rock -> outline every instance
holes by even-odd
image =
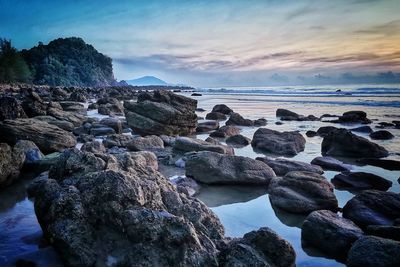
[[[230,125],[245,126],[254,126],[254,122],[252,120],[243,118],[239,113],[231,113],[231,114],[227,122],[226,121],[226,125]]]
[[[179,194],[171,183],[154,169],[147,167],[147,162],[128,157],[124,162],[112,164],[113,170],[81,172],[77,168],[68,173],[63,170],[69,160],[65,157],[57,165],[62,167],[59,171],[57,166],[55,173],[61,173],[63,178],[40,180],[30,187],[29,194],[35,198],[35,211],[39,222],[45,235],[60,255],[66,266],[110,266],[110,260],[114,266],[218,266],[218,251],[215,244],[223,238],[223,227],[214,213],[196,198],[190,198],[183,194]],[[124,164],[129,163],[129,168]]]
[[[120,101],[118,99],[110,97],[105,97],[107,98],[102,98],[97,101],[98,107],[98,113],[104,115],[108,115],[123,116],[124,114],[124,108]]]
[[[177,137],[173,146],[174,149],[180,151],[184,152],[201,151],[210,151],[222,154],[234,155],[234,151],[231,147],[218,144],[213,144],[206,141],[204,141],[200,139],[195,139],[187,137]]]
[[[51,116],[59,120],[66,121],[71,123],[76,127],[81,126],[84,121],[85,121],[85,117],[84,116],[74,112],[64,111],[59,109],[53,108],[49,108],[47,111],[47,115]]]
[[[190,156],[188,158],[186,162],[186,176],[191,177],[197,181],[208,184],[241,184],[268,185],[270,181],[275,175],[272,169],[264,163],[247,157],[223,155],[215,152],[203,151]]]
[[[202,94],[198,93],[192,93],[191,96],[202,96]]]
[[[202,108],[196,108],[195,111],[198,112],[205,112],[206,110]]]
[[[314,137],[318,135],[319,134],[315,131],[310,130],[306,132],[306,136],[309,137]]]
[[[350,219],[362,228],[364,228],[370,225],[393,225],[394,220],[400,217],[400,194],[389,192],[385,192],[374,190],[366,190],[355,196],[349,201],[346,204],[343,208],[343,217]]]
[[[201,187],[200,186],[194,179],[187,177],[183,176],[185,177],[178,177],[170,181],[177,187],[178,192],[183,193],[189,196],[195,196],[199,192]]]
[[[384,148],[362,137],[356,135],[345,129],[338,129],[324,137],[322,142],[321,149],[323,155],[333,156],[356,157],[364,157],[379,158],[388,156],[388,151]]]
[[[17,180],[19,176],[20,170],[22,167],[25,160],[25,154],[17,149],[15,150],[6,143],[0,143],[0,189],[1,189],[11,184]]]
[[[88,110],[94,110],[98,109],[99,105],[96,103],[92,103],[88,105]]]
[[[370,138],[376,140],[388,140],[394,138],[394,135],[390,132],[386,130],[379,130],[381,131],[376,131],[369,134]]]
[[[207,116],[205,118],[208,120],[226,120],[227,118],[227,116],[225,114],[217,112],[211,112],[205,115]]]
[[[56,126],[34,119],[18,119],[14,120],[6,120],[0,123],[0,132],[2,133],[0,136],[1,141],[14,145],[19,140],[29,140],[35,143],[43,153],[48,153],[60,151],[66,148],[73,147],[76,145],[76,140],[72,134]]]
[[[87,101],[87,96],[88,98],[87,94],[86,94],[82,91],[76,91],[72,93],[71,94],[69,98],[69,101],[82,102],[83,102],[83,103]]]
[[[163,135],[158,136],[163,140],[164,144],[164,146],[173,146],[175,142],[176,138],[171,136]]]
[[[212,144],[219,145],[221,144],[218,140],[214,138],[209,136],[209,137],[206,138],[205,141],[210,143]]]
[[[172,136],[177,135],[189,135],[195,132],[197,125],[197,118],[195,111],[197,104],[196,100],[179,95],[177,95],[169,91],[156,91],[152,93],[143,93],[139,94],[137,103],[129,102],[124,102],[125,111],[128,125],[136,132],[143,135],[153,134],[158,135],[168,135]]]
[[[237,135],[240,133],[240,129],[234,126],[222,126],[217,130],[211,133],[210,136],[210,137],[214,137],[225,138],[232,136]]]
[[[358,127],[350,129],[350,131],[354,132],[367,133],[372,133],[373,131],[371,127],[369,126],[362,126]]]
[[[121,134],[114,134],[112,135],[108,135],[103,141],[103,143],[106,148],[110,148],[115,146],[118,147],[127,147],[128,145],[134,138],[133,136]]]
[[[304,171],[316,173],[321,174],[324,172],[322,168],[316,165],[314,165],[299,161],[288,160],[283,158],[277,158],[275,159],[267,157],[257,157],[256,160],[259,160],[265,163],[273,169],[277,176],[283,176],[292,171]]]
[[[36,174],[39,174],[50,170],[51,166],[53,166],[57,161],[60,155],[60,153],[59,152],[56,152],[46,155],[39,160],[33,162],[29,164],[28,164],[27,168],[29,168],[29,170]]]
[[[99,123],[106,126],[110,127],[114,129],[115,133],[120,134],[122,133],[122,124],[121,120],[115,117],[110,117],[102,119]]]
[[[72,101],[62,101],[58,103],[62,106],[62,109],[67,112],[76,113],[82,115],[86,115],[86,109],[84,104],[78,102]]]
[[[309,213],[316,210],[321,210],[323,209],[335,211],[338,209],[338,202],[333,192],[334,188],[332,184],[323,176],[316,173],[296,171],[287,173],[283,178],[277,177],[272,180],[269,187],[269,195],[271,204],[279,208],[292,213]]]
[[[25,140],[19,140],[12,149],[18,154],[24,154],[24,159],[23,163],[28,166],[33,163],[40,160],[44,157],[43,153],[40,150],[36,145],[36,144],[31,141]]]
[[[248,138],[240,134],[232,136],[231,136],[226,139],[226,143],[235,147],[243,147],[249,145],[251,143],[251,139]]]
[[[392,170],[400,170],[400,161],[385,159],[364,158],[358,160],[356,161],[362,164],[366,164],[383,168],[383,169]]]
[[[383,122],[379,122],[377,126],[374,127],[382,129],[389,128],[394,128],[396,124],[395,123]]]
[[[306,141],[303,136],[299,133],[294,131],[292,132],[281,132],[272,130],[265,128],[259,128],[254,134],[253,139],[251,143],[254,148],[264,152],[281,155],[295,155],[304,150]]]
[[[63,101],[67,99],[68,98],[68,94],[65,90],[55,87],[57,88],[51,88],[50,92],[51,92],[52,99],[58,101]]]
[[[249,232],[239,239],[235,239],[231,241],[222,249],[220,257],[220,266],[260,266],[283,267],[295,267],[296,252],[290,244],[269,228],[263,227],[256,231]]]
[[[233,110],[226,105],[224,104],[218,104],[220,105],[215,105],[212,110],[212,112],[217,112],[227,115],[231,115],[229,114],[233,113]]]
[[[267,125],[267,120],[265,118],[261,118],[254,121],[254,126],[259,127]]]
[[[11,97],[3,96],[4,97],[0,97],[0,121],[2,121],[7,119],[11,119],[11,120],[19,118],[25,118],[27,117],[24,111],[19,103],[15,98]]]
[[[346,112],[336,120],[330,121],[328,122],[337,123],[358,123],[367,124],[371,123],[371,120],[368,119],[366,113],[362,111],[349,111],[347,112]]]
[[[341,261],[345,261],[347,257],[347,254],[354,242],[363,235],[363,231],[350,220],[343,218],[328,210],[319,210],[317,211],[313,211],[305,220],[302,226],[301,233],[301,237],[302,245],[310,246],[318,249],[331,258],[337,259]]]
[[[348,255],[346,266],[351,267],[392,267],[399,266],[400,260],[400,242],[388,239],[370,236],[364,236],[359,239],[354,243],[349,252]]]
[[[286,109],[280,109],[280,108],[276,110],[276,117],[297,117],[300,115],[296,113]]]
[[[102,143],[98,141],[91,141],[93,142],[88,142],[82,145],[84,146],[81,147],[81,151],[93,153],[93,154],[100,153],[105,153],[106,151],[106,149]]]
[[[324,137],[337,130],[339,128],[337,128],[333,126],[322,126],[324,127],[320,127],[317,131],[317,135],[321,137]]]
[[[400,226],[390,226],[374,225],[370,225],[365,229],[366,234],[380,237],[385,238],[394,239],[392,240],[400,241]]]
[[[220,122],[211,120],[212,121],[207,121],[199,123],[198,124],[196,131],[197,132],[199,133],[208,132],[215,130],[219,128],[219,123]]]
[[[283,125],[284,123],[280,121],[278,121],[274,123],[276,124],[274,125]]]
[[[332,178],[332,183],[336,186],[347,189],[354,190],[360,190],[373,189],[385,191],[389,189],[392,185],[392,182],[384,178],[370,173],[360,172],[342,172],[342,173],[335,175],[333,179]]]
[[[311,162],[311,164],[320,166],[321,167],[325,170],[340,171],[348,171],[352,169],[352,166],[344,163],[334,158],[325,156],[323,157],[318,157],[314,158]]]
[[[133,139],[127,143],[127,148],[132,151],[150,151],[158,149],[163,149],[164,147],[164,143],[163,141],[160,137],[153,135],[149,136],[143,137],[138,137]]]
[[[101,127],[92,127],[90,130],[90,135],[97,136],[104,136],[109,135],[116,134],[115,130],[113,128],[105,126],[104,127],[100,126]]]
[[[89,134],[92,127],[92,124],[88,122],[85,123],[81,126],[77,127],[73,129],[73,133],[76,135],[87,134]]]
[[[30,91],[27,96],[25,96],[24,100],[21,104],[23,109],[25,113],[28,117],[32,117],[46,115],[46,111],[47,107],[46,103],[43,101],[37,93]]]
[[[281,120],[288,121],[316,121],[320,119],[312,115],[304,116],[305,115],[300,115],[294,112],[284,109],[277,109],[276,113],[276,117],[280,117]]]
[[[74,124],[68,121],[62,120],[57,119],[51,116],[37,116],[33,118],[56,126],[66,131],[72,132],[74,128]]]

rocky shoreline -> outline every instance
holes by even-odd
[[[322,136],[321,156],[310,163],[281,158],[294,156],[305,149],[306,139],[297,131],[277,131],[269,129],[266,119],[249,120],[224,104],[216,105],[206,116],[207,121],[201,121],[196,114],[197,100],[166,90],[142,91],[121,87],[90,88],[30,87],[3,87],[0,103],[0,189],[4,190],[27,174],[32,178],[28,190],[35,203],[35,211],[46,241],[54,248],[66,266],[295,266],[296,254],[291,244],[267,227],[247,233],[241,238],[229,238],[224,235],[224,228],[216,215],[195,196],[203,185],[227,185],[262,187],[268,190],[270,201],[274,207],[289,213],[306,216],[302,226],[302,243],[317,247],[329,257],[350,266],[395,266],[399,263],[400,239],[398,235],[400,227],[400,194],[387,191],[393,184],[383,177],[361,172],[351,172],[352,166],[333,157],[343,157],[396,169],[398,161],[382,159],[390,154],[384,147],[356,134],[357,130],[340,129],[340,124],[371,124],[365,112],[351,111],[329,121],[339,127],[328,126],[306,136]],[[322,120],[312,115],[305,116],[285,109],[278,109],[276,115],[283,123],[289,121],[306,121],[311,123]],[[357,193],[346,205],[340,207],[334,193],[335,186]],[[235,148],[248,146],[265,155],[256,159],[235,155]],[[168,169],[181,169],[185,176],[170,181]],[[244,127],[257,127],[251,140],[240,133]],[[380,130],[370,133],[371,139],[394,138]],[[331,182],[322,175],[327,170],[341,171]],[[92,109],[105,116],[102,120],[86,116]],[[196,133],[210,133],[205,141],[192,137]],[[19,261],[31,261],[22,257]],[[387,127],[396,128],[397,123]],[[227,125],[220,125],[225,119]]]

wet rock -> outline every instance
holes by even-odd
[[[179,95],[177,95],[169,91],[156,91],[153,93],[143,93],[139,94],[137,103],[129,102],[124,103],[127,122],[129,126],[136,132],[143,135],[151,134],[160,135],[168,135],[172,136],[177,135],[188,135],[194,133],[197,127],[197,118],[195,111],[197,104],[196,100]]]
[[[110,148],[115,146],[118,147],[127,147],[128,145],[135,137],[129,135],[119,134],[114,134],[112,135],[108,135],[103,141],[103,143],[106,148]]]
[[[205,112],[206,110],[202,108],[196,108],[195,111],[198,112]]]
[[[92,127],[90,130],[90,135],[97,136],[104,136],[109,135],[116,134],[115,130],[113,128],[105,126],[104,127],[99,125],[99,127]]]
[[[267,120],[265,118],[261,118],[254,121],[254,126],[258,127],[267,125]]]
[[[57,161],[60,155],[60,153],[59,152],[56,152],[46,155],[39,160],[33,162],[29,164],[28,164],[27,168],[29,168],[29,170],[36,174],[39,174],[50,170],[51,166],[53,166]]]
[[[105,97],[107,98],[102,98],[97,101],[98,107],[98,113],[104,115],[109,115],[120,116],[124,115],[124,108],[123,106],[118,99],[110,97]]]
[[[373,131],[371,127],[369,126],[362,126],[358,127],[350,129],[350,131],[354,132],[367,133],[372,133]]]
[[[329,122],[338,123],[357,123],[368,124],[372,122],[372,121],[367,118],[367,114],[365,112],[361,111],[350,111],[346,112],[336,120],[334,120]]]
[[[276,112],[276,117],[291,117],[295,118],[299,117],[299,114],[296,113],[286,109],[277,109]]]
[[[0,189],[1,189],[11,184],[17,180],[19,176],[20,170],[22,167],[25,160],[25,154],[16,148],[15,151],[12,147],[5,143],[0,143]]]
[[[254,122],[252,120],[243,118],[239,113],[231,113],[231,114],[227,122],[226,121],[226,125],[230,125],[245,126],[254,126]]]
[[[215,130],[219,128],[219,122],[217,121],[211,120],[213,121],[207,121],[199,123],[198,124],[196,131],[197,132],[199,133],[208,132]]]
[[[354,242],[363,235],[363,231],[350,220],[341,217],[329,210],[321,210],[317,211],[313,211],[305,220],[302,226],[301,237],[302,245],[310,246],[319,249],[331,258],[337,259],[341,261],[345,261],[347,257],[347,254]]]
[[[202,96],[202,94],[200,93],[192,93],[191,96]]]
[[[235,147],[243,147],[249,145],[251,143],[251,139],[248,138],[240,134],[238,135],[231,136],[226,139],[226,143]]]
[[[132,151],[151,151],[157,149],[163,149],[164,147],[164,143],[163,141],[160,137],[153,135],[150,136],[133,138],[128,144],[127,142],[127,148]]]
[[[54,125],[66,131],[72,132],[74,128],[74,124],[68,121],[62,120],[57,119],[51,116],[35,116],[34,119],[46,122],[47,123]]]
[[[339,128],[337,128],[333,126],[322,126],[324,127],[320,127],[317,131],[317,135],[321,137],[324,137],[328,135],[333,132],[334,132]]]
[[[211,133],[210,136],[211,137],[226,138],[232,136],[237,135],[240,133],[240,129],[234,126],[222,126],[217,130]]]
[[[276,113],[276,117],[280,117],[281,120],[288,121],[316,121],[320,119],[312,115],[304,116],[305,115],[300,115],[296,113],[289,110],[283,109],[277,109]]]
[[[370,236],[364,236],[359,239],[354,243],[349,252],[346,265],[349,267],[392,267],[399,266],[400,260],[400,242],[388,239]]]
[[[380,237],[385,238],[394,239],[392,240],[400,241],[400,226],[390,226],[374,225],[370,225],[365,229],[366,234]]]
[[[395,123],[383,122],[379,122],[377,126],[375,127],[378,128],[383,129],[387,128],[391,128],[395,127],[396,124]]]
[[[223,154],[233,155],[234,153],[233,149],[231,147],[219,144],[213,144],[209,142],[201,140],[202,139],[195,139],[187,137],[177,137],[173,146],[175,150],[182,151],[182,152],[203,151],[210,151],[218,153]]]
[[[220,105],[215,105],[212,110],[212,112],[217,112],[227,115],[231,115],[229,114],[233,113],[233,110],[226,105],[224,104],[218,104]]]
[[[2,121],[8,119],[26,118],[27,117],[24,111],[19,103],[15,98],[11,97],[3,96],[5,97],[0,97],[0,121]]]
[[[274,123],[276,124],[274,125],[283,125],[284,123],[280,121],[278,121]]]
[[[86,109],[84,105],[84,104],[78,102],[72,101],[62,101],[58,103],[62,106],[62,108],[63,110],[68,112],[75,113],[82,115],[86,115]]]
[[[314,158],[311,162],[311,164],[320,166],[321,167],[325,170],[340,171],[348,171],[352,169],[352,166],[344,163],[334,158],[325,156],[323,157],[318,157]]]
[[[98,141],[91,141],[93,142],[88,142],[82,145],[84,146],[81,147],[81,151],[93,153],[93,154],[100,153],[105,153],[106,151],[106,149],[102,143]]]
[[[272,130],[265,128],[259,128],[254,134],[253,139],[251,143],[254,149],[257,149],[264,152],[281,155],[295,155],[304,150],[306,141],[303,136],[299,133],[294,131],[292,132],[281,132]]]
[[[400,170],[400,161],[385,159],[366,158],[363,158],[356,161],[362,164],[366,164],[383,168],[389,170]]]
[[[220,145],[221,144],[218,140],[214,138],[209,136],[209,137],[206,138],[205,141],[216,145]]]
[[[306,132],[306,136],[309,137],[314,137],[318,135],[319,134],[315,131],[310,130]]]
[[[322,142],[321,149],[323,155],[333,156],[356,157],[364,157],[379,158],[388,156],[388,151],[384,148],[362,137],[356,135],[345,129],[338,129],[324,137]]]
[[[102,119],[99,123],[106,126],[110,127],[114,129],[115,133],[120,134],[122,133],[122,124],[121,120],[115,117],[110,117]]]
[[[316,210],[321,210],[323,209],[335,211],[338,209],[338,202],[333,192],[334,188],[332,184],[323,176],[316,173],[296,171],[287,173],[284,177],[277,177],[272,180],[269,187],[269,196],[272,205],[289,212],[296,213],[309,213]]]
[[[264,163],[247,157],[223,155],[218,153],[213,152],[203,151],[190,156],[188,156],[186,163],[186,176],[191,177],[197,181],[208,184],[241,184],[268,185],[270,181],[275,175],[272,169]]]
[[[88,110],[94,110],[98,109],[99,105],[96,103],[92,103],[88,105]]]
[[[332,178],[332,183],[336,186],[347,189],[352,190],[360,190],[373,189],[385,191],[389,189],[392,185],[392,182],[384,178],[370,173],[360,172],[342,172],[342,173],[335,175],[333,179]]]
[[[163,140],[164,144],[164,146],[173,146],[175,142],[176,138],[171,136],[163,135],[158,136]]]
[[[267,227],[263,227],[258,230],[250,232],[244,235],[243,238],[233,240],[226,244],[226,246],[222,249],[220,257],[220,266],[260,266],[283,267],[294,267],[295,265],[296,254],[290,243],[283,239],[276,233]]]
[[[54,108],[49,108],[47,111],[47,115],[51,116],[57,119],[62,121],[66,121],[71,123],[76,127],[81,126],[84,121],[85,121],[85,117],[82,115],[75,112],[71,112],[58,109]]]
[[[259,160],[265,163],[273,169],[277,176],[283,176],[292,171],[304,171],[316,173],[321,174],[324,172],[322,168],[316,165],[314,165],[299,161],[289,160],[282,158],[277,158],[275,159],[267,157],[257,157],[256,160]]]
[[[56,126],[34,119],[18,119],[14,120],[6,120],[0,123],[0,132],[2,133],[0,136],[1,141],[11,144],[15,144],[19,140],[29,140],[35,143],[43,153],[48,153],[60,151],[66,148],[73,147],[76,145],[76,140],[72,134]]]
[[[350,219],[362,228],[364,228],[370,225],[393,225],[394,220],[400,217],[400,194],[389,192],[385,192],[374,190],[367,190],[355,196],[349,201],[346,204],[343,208],[343,217]]]
[[[19,140],[15,145],[13,148],[13,151],[18,154],[22,154],[24,155],[24,159],[23,163],[28,166],[33,163],[40,160],[44,157],[43,153],[40,150],[36,145],[36,144],[31,141],[25,140]]]
[[[384,130],[379,130],[381,131],[376,131],[369,134],[370,138],[376,140],[388,140],[394,138],[394,136],[391,132]]]
[[[46,103],[42,100],[38,94],[34,92],[29,92],[29,93],[24,99],[21,105],[25,113],[28,117],[32,117],[46,115],[46,111],[47,107]]]
[[[200,190],[201,186],[193,179],[192,178],[183,176],[184,177],[178,177],[170,181],[177,187],[178,192],[183,193],[189,196],[195,196]]]
[[[208,120],[226,120],[227,118],[227,116],[225,114],[217,112],[211,112],[205,115],[207,116],[205,118]]]

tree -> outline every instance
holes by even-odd
[[[16,48],[12,47],[11,41],[4,39],[0,39],[0,82],[29,82],[31,79],[31,73],[28,66]]]

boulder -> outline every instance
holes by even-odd
[[[227,115],[231,115],[229,114],[233,113],[233,110],[226,105],[224,104],[218,104],[220,105],[215,105],[212,110],[212,112],[217,112]]]
[[[60,101],[59,103],[64,111],[76,114],[85,115],[86,115],[86,110],[87,110],[84,104],[78,102],[72,101]]]
[[[210,136],[210,137],[214,137],[225,138],[232,136],[237,135],[240,133],[240,129],[234,126],[222,126],[217,130],[211,133]]]
[[[127,143],[127,148],[132,151],[150,151],[158,149],[162,149],[164,148],[164,144],[163,140],[159,137],[154,135],[150,135],[152,136],[140,137],[134,138]]]
[[[235,147],[243,147],[249,145],[251,143],[251,139],[248,138],[240,134],[232,136],[231,136],[226,139],[226,143]]]
[[[347,257],[347,254],[354,242],[363,235],[363,231],[350,220],[341,217],[337,214],[328,210],[317,210],[319,211],[314,211],[307,216],[302,226],[301,233],[302,246],[310,246],[316,248],[321,251],[329,257],[337,259],[341,261],[345,261]]]
[[[254,122],[254,126],[259,127],[267,125],[267,120],[264,118],[259,118],[261,119],[256,119]]]
[[[385,191],[389,189],[392,185],[392,182],[384,178],[374,174],[362,172],[350,172],[346,171],[336,175],[334,177],[331,181],[335,186],[351,190],[362,190],[373,189]]]
[[[318,157],[314,158],[311,162],[311,164],[320,166],[321,167],[325,170],[338,171],[348,171],[352,169],[352,166],[344,163],[334,158],[325,156],[323,157]]]
[[[70,133],[58,127],[39,120],[31,119],[18,119],[14,120],[6,120],[0,123],[1,141],[14,145],[19,140],[29,140],[35,143],[43,153],[48,153],[60,151],[66,148],[74,147],[76,143],[75,137]]]
[[[180,151],[184,152],[203,151],[210,151],[222,154],[234,155],[234,151],[231,147],[220,144],[213,144],[209,142],[201,140],[202,139],[195,139],[187,137],[177,137],[173,146],[174,149]]]
[[[304,150],[306,141],[304,137],[299,133],[294,131],[292,132],[281,132],[264,128],[259,128],[254,134],[253,139],[251,143],[254,149],[273,154],[282,155],[295,155]]]
[[[182,176],[184,177],[178,177],[174,179],[171,180],[171,181],[177,188],[178,192],[183,193],[189,196],[193,196],[199,193],[201,187],[200,186],[195,180],[189,177],[188,177]]]
[[[0,121],[2,121],[8,119],[26,118],[27,117],[24,111],[18,101],[13,97],[2,96],[4,97],[0,97]]]
[[[1,189],[11,184],[17,180],[19,176],[20,170],[22,167],[25,160],[25,154],[18,149],[14,149],[6,143],[0,143],[0,189]]]
[[[82,115],[75,112],[65,111],[60,109],[54,108],[49,108],[47,111],[47,115],[51,116],[57,119],[62,121],[66,121],[71,123],[76,127],[81,126],[84,121],[85,121],[85,117]]]
[[[226,120],[227,118],[227,116],[225,114],[217,112],[211,112],[205,115],[207,116],[205,118],[208,120]]]
[[[369,137],[372,139],[377,140],[388,140],[394,138],[394,135],[390,132],[386,130],[380,130],[378,131],[377,131],[370,133]]]
[[[346,266],[351,267],[394,267],[399,266],[400,260],[400,242],[389,239],[382,238],[370,236],[364,236],[359,239],[354,243],[349,252],[346,264]]]
[[[385,192],[374,190],[366,190],[355,196],[349,201],[346,204],[343,208],[343,217],[350,219],[363,229],[370,225],[392,225],[397,218],[400,218],[400,194],[391,192]]]
[[[321,210],[323,209],[335,211],[338,209],[338,202],[334,194],[334,187],[325,177],[316,173],[299,171],[288,172],[284,177],[274,178],[271,182],[269,188],[269,197],[272,205],[279,208],[292,213],[309,213],[316,210]]]
[[[108,135],[103,141],[103,143],[106,148],[110,148],[115,146],[118,147],[127,147],[128,145],[135,137],[134,137],[130,135],[118,134],[114,134],[112,135]]]
[[[265,163],[273,169],[277,176],[283,176],[292,171],[304,171],[316,173],[321,174],[324,172],[322,168],[320,166],[314,165],[299,161],[290,160],[282,158],[277,158],[275,159],[267,157],[257,157],[256,160],[259,160]]]
[[[370,141],[365,138],[358,136],[345,129],[338,129],[325,136],[322,142],[321,149],[323,155],[332,156],[355,157],[364,157],[379,158],[388,156],[388,152],[385,148],[374,143]]]
[[[280,117],[281,120],[288,121],[316,121],[320,119],[318,118],[313,115],[303,116],[305,115],[300,115],[296,113],[286,109],[277,109],[276,113],[276,117]]]
[[[46,111],[47,107],[46,103],[42,100],[38,94],[32,91],[27,94],[21,104],[23,109],[25,113],[28,117],[32,117],[46,115]]]
[[[359,127],[358,127],[350,129],[350,131],[354,132],[367,133],[368,133],[368,134],[373,132],[372,128],[369,126],[361,126]]]
[[[29,166],[33,164],[37,161],[41,160],[44,156],[43,154],[33,141],[26,140],[19,140],[15,145],[13,148],[14,153],[16,153],[19,155],[23,154],[24,162],[23,160],[24,165],[29,167]]]
[[[106,98],[102,98],[97,101],[98,107],[98,113],[104,115],[109,115],[120,116],[124,115],[124,108],[120,101],[118,99],[110,97],[104,97]]]
[[[324,127],[320,127],[317,131],[317,135],[321,137],[324,137],[337,130],[339,128],[337,128],[333,126],[322,126]]]
[[[82,103],[86,102],[88,97],[86,93],[83,91],[76,91],[72,93],[71,94],[69,98],[69,101],[82,102]]]
[[[152,93],[143,93],[139,94],[137,103],[129,102],[124,103],[125,110],[128,126],[132,128],[132,130],[142,135],[154,134],[157,135],[189,135],[195,132],[197,125],[197,118],[195,111],[197,105],[197,101],[190,98],[175,94],[169,91],[156,91]]]
[[[239,113],[231,113],[231,114],[227,122],[226,121],[226,125],[230,125],[245,126],[254,126],[254,121],[251,121],[253,120],[243,118]]]
[[[81,151],[93,153],[93,154],[100,153],[105,153],[106,151],[106,149],[102,143],[98,141],[94,141],[90,142],[86,142],[81,148]]]
[[[114,129],[115,133],[120,134],[122,133],[122,124],[121,120],[115,117],[109,117],[107,118],[103,118],[99,123],[106,126],[110,127]]]
[[[309,130],[306,132],[306,136],[309,137],[314,137],[318,135],[319,134],[315,131]]]
[[[400,170],[400,161],[392,160],[388,159],[384,159],[366,158],[361,158],[363,159],[359,159],[356,161],[362,164],[366,164],[379,167],[384,169],[391,170]]]
[[[204,151],[188,156],[186,163],[186,176],[191,177],[197,181],[208,184],[237,184],[260,185],[268,185],[270,181],[275,175],[272,169],[264,163],[250,158],[239,156],[232,156],[220,154],[215,152]]]
[[[393,225],[388,226],[384,225],[369,225],[365,230],[366,234],[380,237],[385,238],[394,239],[392,240],[400,241],[400,225],[396,225],[392,226]]]
[[[368,124],[372,122],[372,121],[367,118],[367,114],[365,112],[361,111],[350,111],[346,112],[336,120],[329,121],[329,122],[338,123],[357,123]]]
[[[113,128],[105,126],[98,125],[98,127],[92,127],[90,130],[90,135],[97,136],[104,136],[109,135],[116,134],[115,130]]]
[[[208,132],[215,130],[219,128],[219,123],[218,121],[210,120],[212,121],[207,121],[199,123],[198,124],[196,131],[197,132],[199,133]]]
[[[74,124],[68,121],[62,120],[57,119],[52,116],[37,116],[33,118],[37,120],[43,121],[56,126],[66,131],[72,132],[74,129]]]
[[[272,230],[266,227],[263,227],[258,230],[247,233],[242,238],[234,239],[225,245],[221,252],[220,259],[220,266],[260,266],[283,267],[294,267],[295,265],[296,254],[294,248],[285,240]]]

